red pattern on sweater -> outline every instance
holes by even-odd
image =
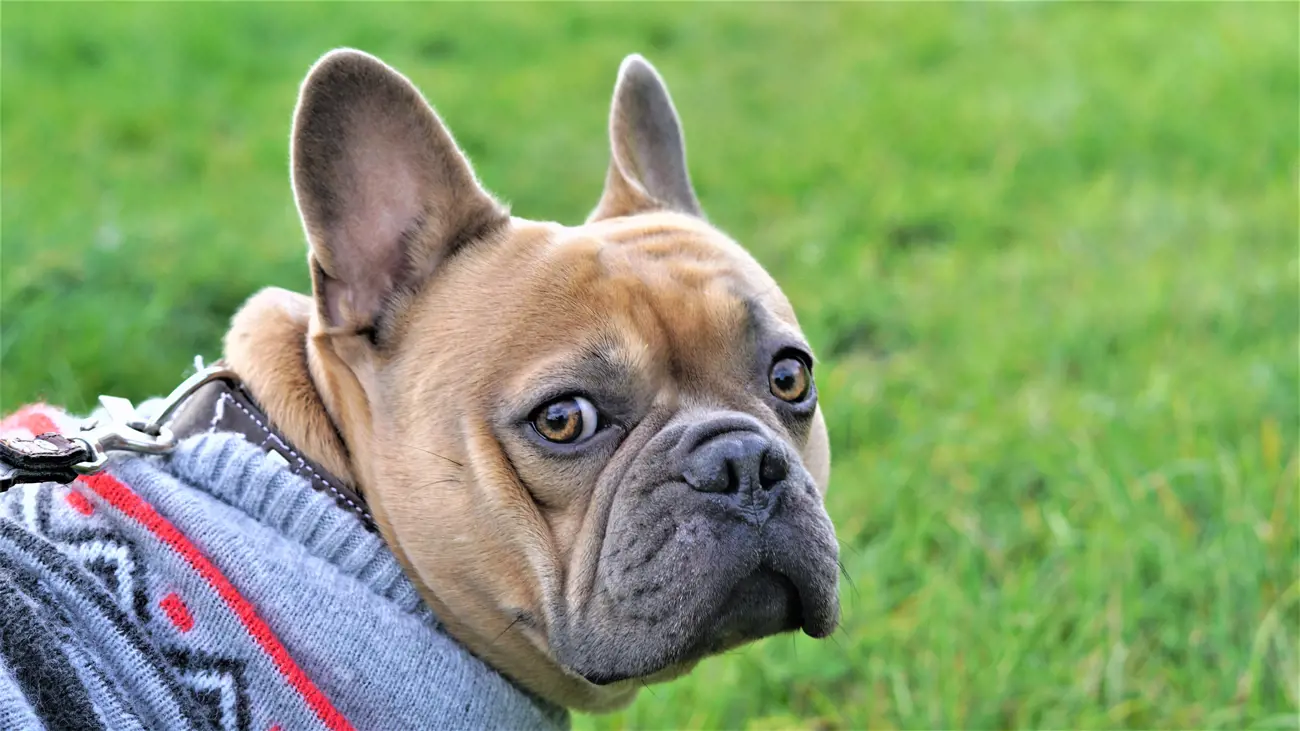
[[[194,619],[181,598],[175,592],[171,592],[161,599],[159,604],[176,628],[183,633],[190,631],[194,626]]]
[[[354,731],[352,725],[332,704],[322,691],[312,682],[249,602],[211,561],[172,524],[127,486],[105,471],[94,475],[79,477],[78,481],[88,487],[117,510],[141,524],[191,566],[241,622],[245,630],[268,656],[280,673],[321,721],[333,731]],[[36,434],[60,431],[45,405],[37,404],[22,409],[0,422],[0,432],[24,429]]]
[[[66,500],[72,508],[83,515],[88,516],[92,515],[94,511],[94,507],[86,497],[75,489],[71,489],[65,496]]]

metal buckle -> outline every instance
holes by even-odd
[[[211,366],[204,366],[201,358],[196,357],[196,372],[175,388],[164,401],[157,414],[147,422],[143,421],[130,401],[124,398],[100,395],[99,400],[107,414],[107,418],[90,418],[82,422],[80,433],[67,435],[86,444],[95,458],[72,466],[77,473],[87,475],[101,471],[107,462],[109,451],[125,451],[142,454],[165,454],[175,448],[177,441],[171,430],[164,425],[186,399],[203,386],[215,380],[239,381],[236,374],[220,362]]]

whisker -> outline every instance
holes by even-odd
[[[459,468],[464,468],[463,463],[450,458],[427,449],[412,445],[405,444],[401,444],[402,447],[415,450],[446,461],[454,465]]]
[[[500,640],[511,629],[522,620],[524,619],[524,615],[522,613],[516,615],[515,619],[490,643],[489,647],[494,646],[496,642]]]
[[[860,599],[859,591],[853,578],[848,571],[841,560],[837,559],[837,563],[839,567],[840,573],[849,585],[851,589],[855,602]]]
[[[858,556],[863,556],[863,550],[864,549],[851,543],[837,538],[837,543],[841,551],[849,551]]]
[[[411,489],[416,490],[420,490],[442,484],[459,484],[459,480],[451,478],[444,479],[441,479],[419,485]]]
[[[847,652],[843,644],[838,640],[837,636],[845,631],[842,624],[826,638],[830,639],[840,652],[842,655],[846,655]]]

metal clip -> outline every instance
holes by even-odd
[[[91,460],[74,465],[73,470],[82,475],[93,474],[102,470],[107,461],[109,451],[125,451],[143,454],[165,454],[175,448],[177,441],[171,430],[164,425],[182,403],[197,390],[211,381],[221,379],[238,382],[238,377],[221,363],[205,367],[200,358],[196,358],[196,372],[175,388],[163,402],[155,416],[145,423],[129,400],[111,396],[100,396],[99,400],[107,415],[106,419],[89,418],[82,423],[80,432],[69,436],[86,444],[94,456]]]
[[[165,454],[175,447],[176,441],[171,431],[165,427],[159,427],[158,434],[150,434],[142,429],[143,425],[136,417],[135,409],[128,400],[116,397],[100,396],[100,402],[108,414],[108,418],[104,420],[92,418],[83,422],[79,433],[68,436],[87,444],[94,459],[74,465],[73,469],[80,474],[87,475],[96,473],[102,470],[107,461],[109,451],[126,451],[143,454]]]

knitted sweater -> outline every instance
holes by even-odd
[[[568,713],[527,695],[445,634],[381,539],[348,512],[236,434],[202,434],[186,440],[169,457],[115,457],[106,472],[66,485],[28,485],[0,494],[0,729],[249,729],[253,730],[342,729],[568,728]],[[31,406],[0,423],[0,432],[70,431],[75,421],[51,409]]]

